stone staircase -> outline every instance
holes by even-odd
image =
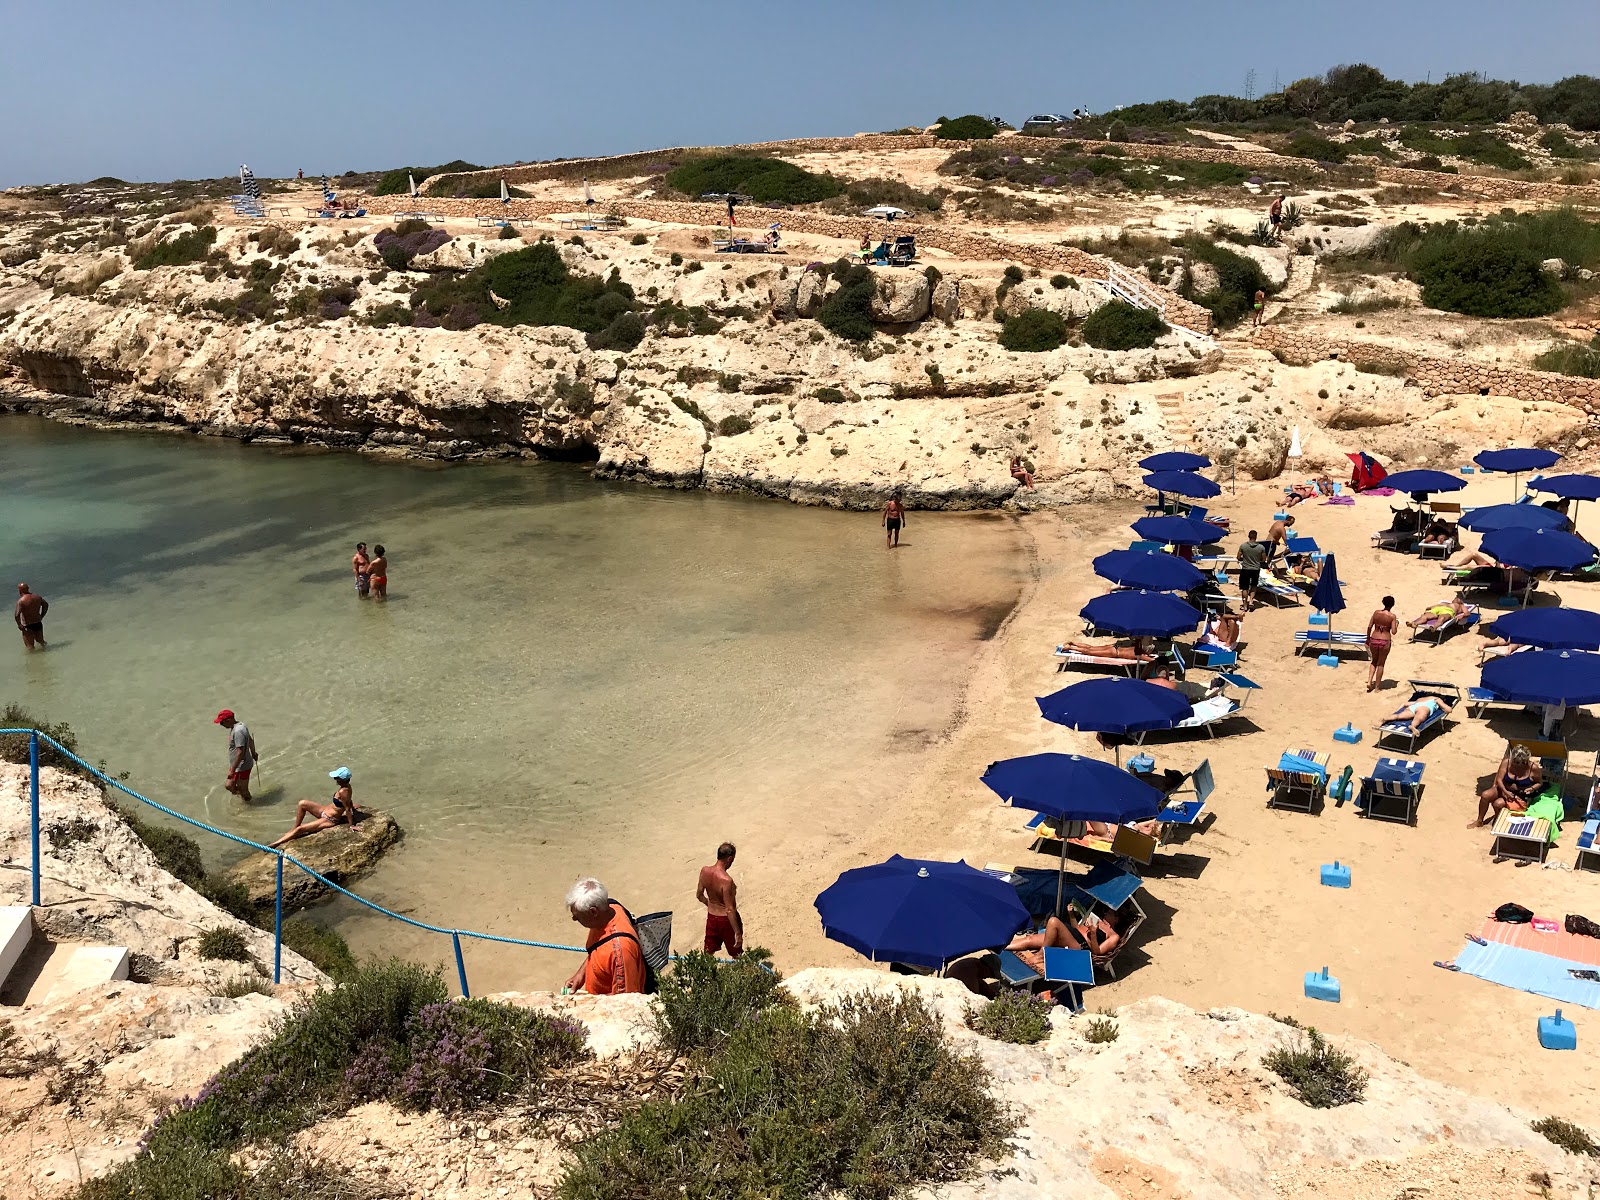
[[[1180,449],[1192,449],[1194,438],[1194,429],[1187,413],[1184,394],[1180,392],[1157,394],[1155,399],[1161,413],[1171,441],[1171,448]]]
[[[0,906],[0,1007],[50,1003],[82,990],[129,977],[129,951],[125,948],[84,943],[52,941],[37,931],[30,906]]]

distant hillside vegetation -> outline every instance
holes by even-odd
[[[373,195],[401,194],[409,191],[408,176],[413,176],[420,187],[424,179],[434,174],[479,171],[486,168],[461,160],[454,161],[433,167],[404,167],[384,172],[372,190]],[[498,195],[498,185],[494,195]]]
[[[712,193],[740,193],[760,203],[804,204],[828,199],[843,194],[846,185],[831,176],[814,174],[781,159],[752,155],[729,154],[690,159],[666,174],[665,183],[674,190],[692,197]]]

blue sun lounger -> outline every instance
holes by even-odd
[[[1257,597],[1264,596],[1269,597],[1275,607],[1283,607],[1285,602],[1294,606],[1300,605],[1304,599],[1304,593],[1297,587],[1280,578],[1270,570],[1263,568],[1256,589]]]
[[[1395,821],[1409,825],[1414,824],[1416,811],[1422,795],[1424,763],[1384,757],[1379,757],[1371,774],[1362,778],[1355,804],[1359,815],[1374,819]]]
[[[1412,628],[1410,641],[1414,641],[1431,636],[1435,645],[1441,644],[1444,639],[1455,632],[1470,629],[1476,626],[1482,617],[1478,606],[1469,605],[1466,613],[1453,616],[1447,621],[1437,626],[1426,628]]]
[[[1459,706],[1463,697],[1460,687],[1448,682],[1409,680],[1412,691],[1408,704],[1426,697],[1434,697],[1448,702],[1449,707],[1439,707],[1413,732],[1409,720],[1386,720],[1380,723],[1375,744],[1380,745],[1387,739],[1407,742],[1407,753],[1414,753],[1418,741],[1425,735],[1444,724],[1453,708]]]
[[[1368,653],[1367,635],[1353,631],[1331,631],[1324,629],[1308,629],[1296,631],[1294,636],[1297,656],[1308,648],[1326,652],[1332,652],[1344,649],[1360,650],[1364,655]]]
[[[1081,988],[1095,985],[1093,961],[1089,950],[1051,947],[1043,951],[1043,972],[1036,971],[1013,951],[1002,950],[999,955],[999,973],[1004,983],[1015,988],[1028,988],[1037,983],[1044,983],[1059,1002],[1073,1012],[1082,1012]]]

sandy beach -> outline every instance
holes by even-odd
[[[1159,994],[1197,1007],[1230,1006],[1286,1014],[1328,1030],[1368,1038],[1427,1075],[1533,1110],[1576,1111],[1597,1089],[1579,1057],[1540,1054],[1534,1024],[1553,1002],[1434,967],[1433,961],[1451,959],[1497,904],[1513,899],[1546,916],[1600,912],[1600,886],[1571,870],[1577,831],[1570,823],[1545,868],[1491,860],[1489,831],[1468,829],[1477,790],[1497,766],[1508,736],[1532,736],[1533,718],[1509,712],[1477,720],[1462,713],[1411,756],[1427,762],[1424,794],[1414,827],[1362,820],[1349,804],[1313,815],[1267,809],[1264,770],[1286,747],[1306,745],[1329,751],[1333,773],[1348,763],[1363,775],[1381,751],[1374,747],[1375,724],[1404,698],[1409,677],[1476,685],[1479,635],[1461,633],[1439,646],[1400,638],[1390,656],[1386,686],[1368,695],[1366,661],[1352,656],[1334,670],[1293,654],[1292,636],[1311,611],[1305,606],[1249,614],[1241,670],[1262,686],[1240,719],[1217,738],[1152,736],[1157,766],[1186,769],[1209,757],[1217,779],[1213,825],[1148,867],[1141,900],[1150,918],[1119,964],[1121,977],[1088,993],[1091,1009]],[[977,655],[954,735],[928,752],[927,767],[892,806],[833,839],[776,834],[781,853],[749,841],[738,865],[753,942],[772,946],[785,966],[861,963],[853,953],[822,938],[810,900],[838,871],[890,853],[1043,867],[1055,860],[1031,852],[1025,812],[1000,806],[978,778],[992,760],[1047,750],[1100,754],[1091,737],[1045,723],[1034,699],[1088,675],[1056,672],[1050,649],[1081,626],[1076,610],[1104,587],[1087,566],[1093,555],[1126,543],[1139,505],[1126,502],[1023,517],[1033,577],[1011,617]],[[1309,502],[1296,508],[1297,528],[1336,553],[1348,608],[1337,624],[1360,629],[1388,590],[1403,621],[1446,595],[1436,563],[1370,548],[1370,535],[1405,498],[1361,497],[1353,508]],[[1281,493],[1277,484],[1249,484],[1211,504],[1239,532],[1266,529]],[[1575,789],[1586,786],[1600,738],[1589,718],[1568,716]],[[1343,1002],[1333,1006],[1302,997],[1302,973],[1325,965],[1343,980]],[[1508,477],[1476,477],[1458,498],[1468,506],[1505,501],[1512,492]],[[1352,889],[1321,888],[1317,866],[1336,859],[1352,866]],[[1593,607],[1594,586],[1562,582],[1553,587],[1568,606]],[[1347,721],[1366,731],[1359,746],[1336,743],[1331,733]],[[1537,1070],[1508,1062],[1508,1051],[1534,1062]]]

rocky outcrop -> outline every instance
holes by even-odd
[[[384,854],[401,840],[402,832],[397,822],[386,812],[366,808],[355,826],[339,825],[293,841],[286,846],[286,854],[337,886],[348,887],[369,872]],[[272,855],[256,854],[231,867],[227,877],[247,888],[252,903],[259,909],[273,908],[276,900],[277,860]],[[320,880],[286,862],[283,873],[284,909],[304,908],[330,895],[330,889]]]
[[[929,279],[919,271],[889,268],[873,270],[876,288],[871,307],[871,318],[876,324],[903,325],[921,321],[928,316],[931,307],[932,285]]]

